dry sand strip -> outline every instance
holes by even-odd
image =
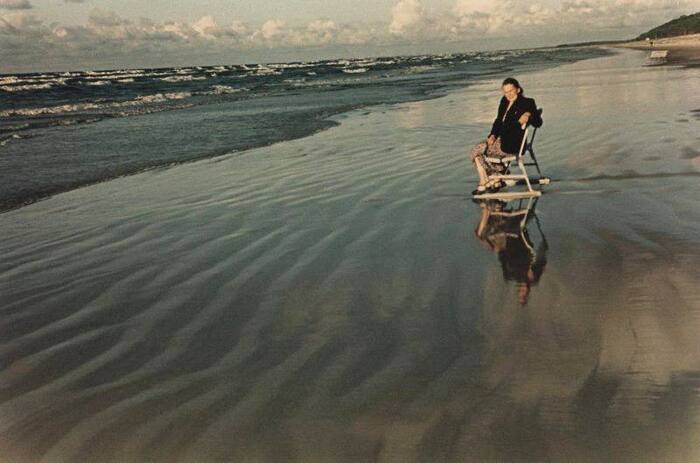
[[[700,66],[700,34],[692,34],[682,36],[658,39],[653,41],[653,49],[651,43],[646,41],[633,41],[612,45],[616,47],[629,48],[641,50],[668,50],[668,64],[694,66]]]

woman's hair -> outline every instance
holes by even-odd
[[[510,77],[508,78],[507,78],[503,81],[502,86],[509,85],[509,84],[514,86],[515,88],[520,90],[520,94],[524,96],[524,90],[521,86],[520,83],[514,78]]]

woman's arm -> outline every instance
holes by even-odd
[[[497,115],[492,125],[492,128],[489,134],[489,138],[493,136],[497,139],[500,134],[502,126],[502,122],[503,114],[505,109],[504,102],[505,98],[502,98],[499,104]]]
[[[520,125],[524,127],[530,120],[530,119],[532,115],[529,111],[524,113],[520,116],[520,117],[518,121]]]
[[[530,113],[529,122],[534,127],[538,128],[542,126],[543,122],[534,99],[529,99],[526,109],[526,111]]]
[[[500,133],[502,125],[501,119],[497,117],[495,121],[493,123],[491,130],[489,134],[489,138],[492,136],[496,138],[500,135]]]

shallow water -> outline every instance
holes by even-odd
[[[77,72],[10,75],[0,75],[0,175],[5,179],[0,185],[0,212],[25,205],[58,193],[152,168],[239,152],[270,144],[307,136],[333,126],[330,116],[365,106],[421,100],[490,76],[529,69],[540,69],[606,54],[601,49],[581,47],[376,58],[295,63]]]
[[[689,154],[697,144],[697,103],[686,96],[700,89],[698,70],[640,68],[644,55],[627,52],[612,56],[517,76],[546,113],[535,145],[541,164],[555,180],[535,207],[526,231],[543,269],[523,305],[517,278],[523,247],[514,241],[515,252],[497,255],[474,234],[484,211],[468,197],[475,177],[465,159],[471,145],[486,134],[497,103],[498,82],[490,81],[434,100],[383,106],[335,116],[340,125],[317,135],[234,155],[148,172],[69,192],[1,216],[0,311],[0,456],[9,461],[306,461],[447,461],[686,462],[700,459],[700,307],[698,158]]]

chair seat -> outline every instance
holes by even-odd
[[[508,212],[492,212],[489,214],[495,216],[510,217],[515,217],[525,215],[529,212],[527,209],[523,209],[525,210],[520,210]]]
[[[502,158],[494,157],[485,157],[485,161],[492,163],[507,163],[515,161],[517,158],[517,156],[506,156]]]
[[[524,174],[516,174],[518,175],[510,174],[494,174],[489,176],[488,175],[489,179],[511,180],[524,180],[528,178],[528,176]]]
[[[513,192],[504,192],[500,191],[492,193],[481,193],[472,195],[477,198],[488,199],[493,199],[508,200],[524,198],[531,197],[538,197],[542,195],[540,191],[535,190],[525,190],[527,191]]]

